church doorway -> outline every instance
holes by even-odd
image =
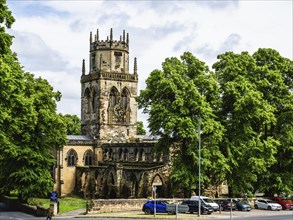
[[[131,188],[131,197],[133,198],[137,198],[138,196],[138,182],[136,178],[135,174],[133,174],[130,176]]]
[[[163,186],[163,182],[160,176],[157,174],[154,178],[152,182],[152,196],[153,198],[157,197],[155,198],[160,198],[164,197]]]

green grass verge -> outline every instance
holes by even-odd
[[[60,213],[64,213],[75,210],[86,208],[86,199],[85,199],[78,197],[67,197],[59,199],[59,211]]]
[[[86,200],[79,197],[63,197],[65,198],[60,198],[58,199],[59,203],[59,213],[64,213],[75,210],[86,208]],[[42,206],[46,208],[49,208],[50,204],[50,200],[49,199],[39,198],[32,198],[27,202],[31,205],[35,205]]]

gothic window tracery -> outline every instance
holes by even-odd
[[[130,106],[130,94],[129,90],[125,87],[122,91],[121,96],[121,103],[123,110],[124,108],[125,115],[124,120],[126,123],[130,123],[130,111],[131,113]]]
[[[119,93],[116,87],[112,87],[110,93],[109,98],[108,115],[108,121],[109,123],[113,123],[114,122],[113,118],[114,120],[114,109],[117,105],[119,101]]]
[[[122,90],[121,95],[118,91],[117,88],[113,86],[110,91],[109,99],[108,114],[108,122],[111,123],[116,123],[129,124],[130,122],[130,111],[131,113],[130,106],[130,93],[126,86]]]
[[[126,124],[130,122],[130,94],[127,88],[126,87],[122,90],[121,94],[116,101],[116,102],[113,109],[114,116],[116,117],[118,123]]]
[[[121,96],[118,91],[114,86],[111,90],[109,98],[109,107],[108,111],[109,117],[109,122],[112,123],[114,122],[119,123],[126,124],[130,123],[130,95],[129,91],[126,87],[122,89]]]
[[[67,166],[73,166],[77,165],[78,156],[77,155],[76,151],[74,149],[70,149],[67,154],[66,161],[67,159]]]
[[[87,166],[93,165],[93,154],[92,150],[87,150],[84,154],[84,165]]]
[[[118,105],[118,101],[119,93],[116,87],[112,87],[111,91],[110,92],[110,107],[114,107],[117,103]]]

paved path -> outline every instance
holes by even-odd
[[[81,215],[85,216],[86,211],[85,207],[84,209],[80,209],[71,211],[66,213],[59,214],[57,217],[59,216],[61,217],[66,216],[70,217],[81,216]]]

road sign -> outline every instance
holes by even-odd
[[[58,200],[58,193],[55,191],[49,193],[50,201],[51,202],[56,202],[57,204]]]

